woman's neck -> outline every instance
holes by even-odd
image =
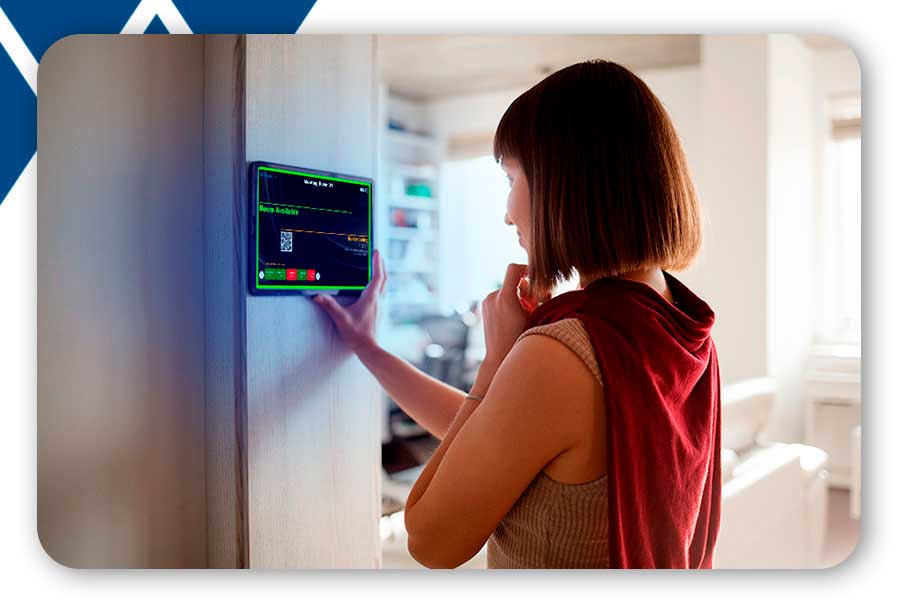
[[[651,287],[670,302],[673,302],[673,298],[668,286],[662,269],[657,267],[653,268],[631,271],[618,275],[619,278],[626,279],[643,283]],[[598,278],[596,277],[580,276],[580,286],[582,289]]]

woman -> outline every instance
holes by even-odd
[[[378,347],[373,336],[378,294],[386,281],[381,257],[377,255],[373,280],[357,302],[345,309],[328,297],[317,297],[344,339],[392,397],[412,417],[442,441],[412,489],[404,512],[411,555],[428,567],[456,567],[469,559],[487,542],[490,568],[710,567],[719,523],[719,387],[716,351],[709,334],[714,319],[711,308],[666,271],[687,267],[701,243],[699,207],[676,133],[662,105],[642,81],[620,65],[592,60],[555,72],[516,99],[499,122],[493,152],[510,179],[506,223],[515,226],[529,265],[510,265],[501,288],[482,302],[487,353],[468,396],[439,382]],[[581,288],[548,300],[552,286],[577,274]]]

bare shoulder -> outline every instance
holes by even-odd
[[[572,384],[592,384],[599,383],[583,359],[571,348],[555,337],[538,333],[522,337],[513,347],[503,364],[522,375],[530,374],[551,387],[569,383],[569,378],[560,378],[564,375],[570,376]]]
[[[524,418],[532,418],[540,421],[559,438],[567,440],[569,446],[581,443],[586,433],[585,424],[595,421],[593,417],[598,409],[598,401],[602,399],[602,386],[582,359],[571,349],[559,340],[546,335],[534,334],[520,339],[514,346],[498,370],[490,389],[489,399],[497,410],[515,410]]]

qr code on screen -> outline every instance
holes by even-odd
[[[285,231],[280,231],[280,248],[282,252],[292,252],[292,244],[293,240],[292,235],[293,232]]]

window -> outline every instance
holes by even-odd
[[[821,246],[822,284],[823,297],[818,341],[823,344],[859,345],[861,340],[861,126],[859,97],[838,99],[830,102],[831,128],[824,155],[824,179]]]
[[[504,219],[506,212],[509,184],[503,171],[490,154],[477,157],[446,161],[441,168],[441,182],[442,212],[440,219],[442,240],[447,240],[441,247],[441,306],[443,310],[465,310],[474,302],[480,302],[486,295],[500,286],[509,263],[527,263],[527,255],[519,245],[513,228],[505,224]]]

